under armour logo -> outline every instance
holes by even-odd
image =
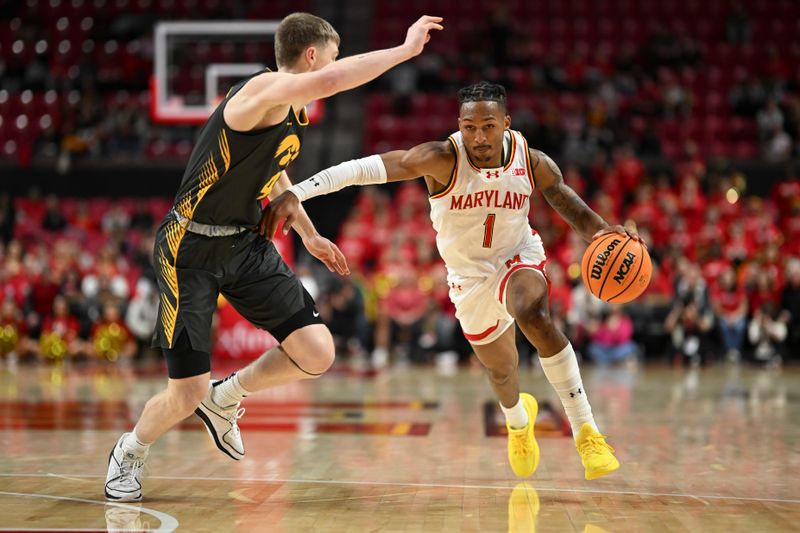
[[[312,178],[311,180],[315,187],[319,187],[320,185],[320,184],[317,179],[318,178]]]
[[[461,291],[462,290],[462,286],[460,284],[450,283],[451,288],[455,290]]]
[[[581,388],[578,388],[576,393],[570,392],[570,397],[573,398],[577,395],[580,395],[582,392]]]
[[[486,173],[486,178],[489,179],[495,178],[499,178],[500,173],[499,170],[487,170]]]

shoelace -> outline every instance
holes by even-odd
[[[245,408],[241,407],[237,409],[232,409],[228,419],[232,427],[231,431],[236,434],[238,434],[239,430],[237,421],[245,414]]]
[[[515,441],[516,445],[512,447],[513,452],[515,455],[526,456],[532,452],[532,448],[529,444],[527,438],[527,433],[520,433],[522,434],[517,434],[512,437]]]
[[[605,436],[600,434],[590,435],[579,445],[578,449],[581,454],[584,455],[591,453],[596,454],[602,453],[607,450],[614,453],[614,448],[605,441]]]
[[[131,453],[123,453],[123,457],[120,466],[120,478],[128,483],[139,480],[135,479],[139,476],[144,467],[144,460],[145,458],[137,456]]]

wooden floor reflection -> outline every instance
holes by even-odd
[[[796,369],[771,370],[721,366],[695,370],[660,367],[584,370],[584,382],[599,424],[617,450],[622,466],[616,474],[587,483],[570,437],[564,434],[559,404],[539,371],[523,370],[522,385],[552,410],[541,413],[541,464],[535,475],[524,483],[514,477],[507,465],[501,423],[483,372],[471,368],[444,376],[432,368],[396,368],[372,377],[343,372],[248,397],[242,425],[248,455],[240,462],[232,462],[215,449],[197,421],[188,420],[155,445],[149,461],[142,505],[106,505],[101,496],[108,451],[165,379],[157,372],[142,373],[105,368],[0,368],[0,489],[1,529],[244,531],[378,531],[669,532],[798,531],[800,516],[800,371]]]

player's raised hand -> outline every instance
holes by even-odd
[[[285,221],[283,225],[283,233],[287,235],[298,215],[300,203],[298,197],[289,191],[285,191],[267,204],[262,213],[261,219],[257,231],[264,237],[269,240],[273,238],[276,231],[282,221]]]
[[[439,23],[444,19],[441,17],[429,16],[425,15],[408,28],[406,39],[403,46],[407,47],[411,51],[412,57],[421,53],[425,44],[431,39],[430,30],[442,30],[443,26]]]

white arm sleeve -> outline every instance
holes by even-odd
[[[286,189],[298,197],[301,202],[314,197],[335,192],[352,185],[360,185],[381,184],[387,182],[387,175],[385,166],[379,154],[368,157],[349,161],[323,170],[309,178]]]

